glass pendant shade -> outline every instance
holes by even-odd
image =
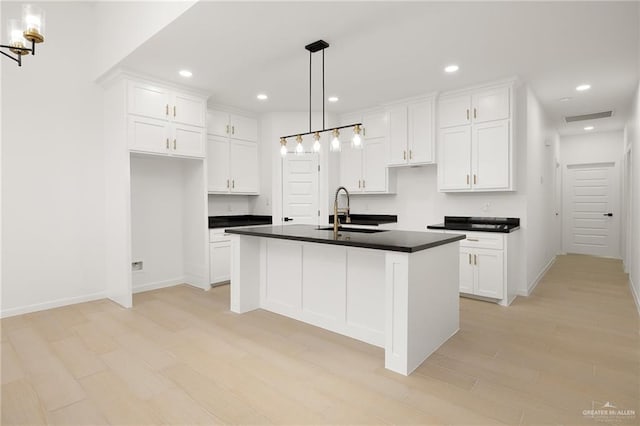
[[[334,129],[333,132],[330,146],[330,150],[333,152],[340,152],[341,150],[341,146],[339,138],[339,131],[336,129]]]
[[[28,43],[24,37],[21,22],[16,19],[11,19],[8,23],[8,27],[9,45],[13,47],[20,48],[28,48]],[[13,49],[9,49],[14,53],[21,55],[26,54],[30,52]]]
[[[319,132],[315,132],[314,136],[314,141],[313,148],[314,152],[319,152],[321,148],[320,141],[319,143],[320,137],[320,136]]]
[[[30,41],[34,41],[36,43],[40,43],[44,41],[45,23],[45,15],[43,9],[34,5],[28,4],[23,6],[22,23],[24,38]]]
[[[282,157],[285,157],[287,154],[286,139],[282,138],[281,137],[280,144],[281,144],[280,153]]]
[[[296,142],[297,142],[295,151],[297,155],[301,155],[304,153],[304,149],[302,143],[302,138],[299,134],[296,138]]]
[[[361,126],[357,125],[354,128],[354,134],[352,138],[352,147],[358,149],[362,148],[362,139],[360,133],[360,127]]]

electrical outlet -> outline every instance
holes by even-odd
[[[131,266],[133,272],[140,271],[144,270],[143,269],[143,261],[134,261],[136,262],[132,262]]]

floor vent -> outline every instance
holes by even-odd
[[[609,110],[611,111],[607,111],[587,114],[574,116],[569,116],[565,117],[565,121],[568,123],[572,122],[589,120],[605,118],[609,118],[613,115],[613,111]]]

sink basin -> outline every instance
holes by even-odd
[[[360,228],[355,228],[339,226],[339,232],[344,232],[365,233],[373,233],[386,232],[387,230],[374,229]],[[334,230],[333,226],[329,227],[319,227],[318,230]]]

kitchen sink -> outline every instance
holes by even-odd
[[[342,227],[343,226],[339,227],[339,232],[344,232],[365,233],[374,233],[385,232],[388,230],[374,229],[362,228]],[[321,230],[334,230],[333,226],[329,227],[319,227],[316,229]]]

